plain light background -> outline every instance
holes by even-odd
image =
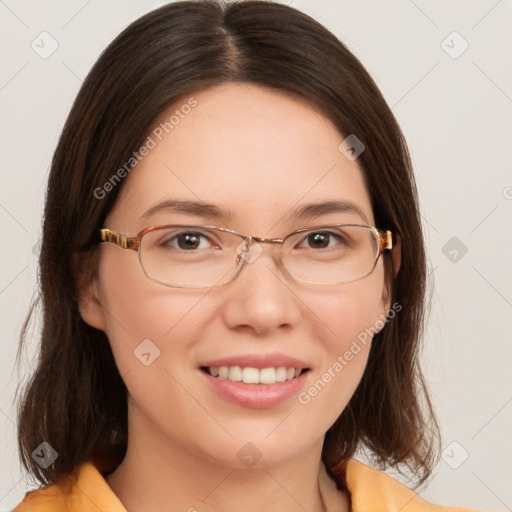
[[[337,35],[361,60],[381,89],[406,136],[415,168],[435,290],[429,326],[425,340],[424,367],[443,431],[443,457],[422,497],[434,503],[492,510],[512,509],[512,370],[512,272],[511,268],[512,184],[511,161],[512,63],[512,7],[509,0],[430,0],[366,0],[295,0],[285,2],[314,17]],[[0,68],[1,146],[0,225],[1,241],[0,292],[0,433],[0,512],[12,509],[33,486],[18,463],[14,387],[35,367],[37,340],[33,341],[24,357],[21,376],[13,368],[20,329],[36,285],[36,256],[49,163],[71,104],[83,80],[100,53],[127,24],[165,2],[137,0],[90,0],[52,1],[0,0]],[[44,37],[48,51],[52,40],[41,32],[48,32],[59,46],[44,60],[30,45]]]

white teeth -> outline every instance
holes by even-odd
[[[276,381],[279,382],[284,382],[286,379],[287,375],[287,371],[285,367],[278,367],[276,370]]]
[[[259,375],[259,370],[256,368],[248,367],[244,367],[242,373],[243,381],[244,383],[257,384],[260,382]]]
[[[276,372],[275,368],[264,368],[266,369],[261,369],[259,372],[259,382],[263,384],[271,384],[276,382]]]
[[[234,366],[230,367],[224,366],[219,367],[208,367],[210,375],[222,379],[226,379],[235,382],[242,382],[249,384],[274,384],[277,382],[284,382],[298,377],[303,370],[291,367],[272,367],[260,369],[252,367],[246,367]]]
[[[237,382],[242,381],[242,371],[241,367],[237,366],[229,367],[229,371],[227,379],[233,381]]]

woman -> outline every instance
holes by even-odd
[[[333,35],[309,17],[290,7],[256,0],[230,4],[185,1],[164,6],[131,24],[105,51],[85,81],[70,114],[55,153],[48,185],[39,275],[44,316],[40,362],[19,406],[19,447],[23,464],[45,487],[28,494],[16,510],[108,511],[325,510],[458,510],[428,504],[414,491],[352,457],[365,448],[380,468],[406,469],[420,486],[430,474],[439,454],[438,426],[418,362],[425,298],[425,258],[414,180],[405,141],[388,106],[362,65]]]

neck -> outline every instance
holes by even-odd
[[[186,449],[152,426],[139,415],[135,425],[130,425],[130,432],[144,432],[144,435],[130,435],[125,458],[118,468],[106,478],[107,482],[129,512],[207,512],[243,510],[247,512],[275,512],[285,510],[289,512],[304,512],[345,511],[349,510],[347,496],[336,489],[334,483],[323,469],[321,461],[322,439],[310,449],[291,460],[262,469],[234,468]]]

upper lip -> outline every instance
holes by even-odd
[[[307,363],[296,358],[279,353],[270,353],[268,354],[247,354],[223,358],[207,361],[201,364],[200,367],[219,367],[223,366],[230,367],[234,366],[247,367],[251,367],[259,369],[274,367],[283,367],[301,369],[308,369],[309,367]]]

